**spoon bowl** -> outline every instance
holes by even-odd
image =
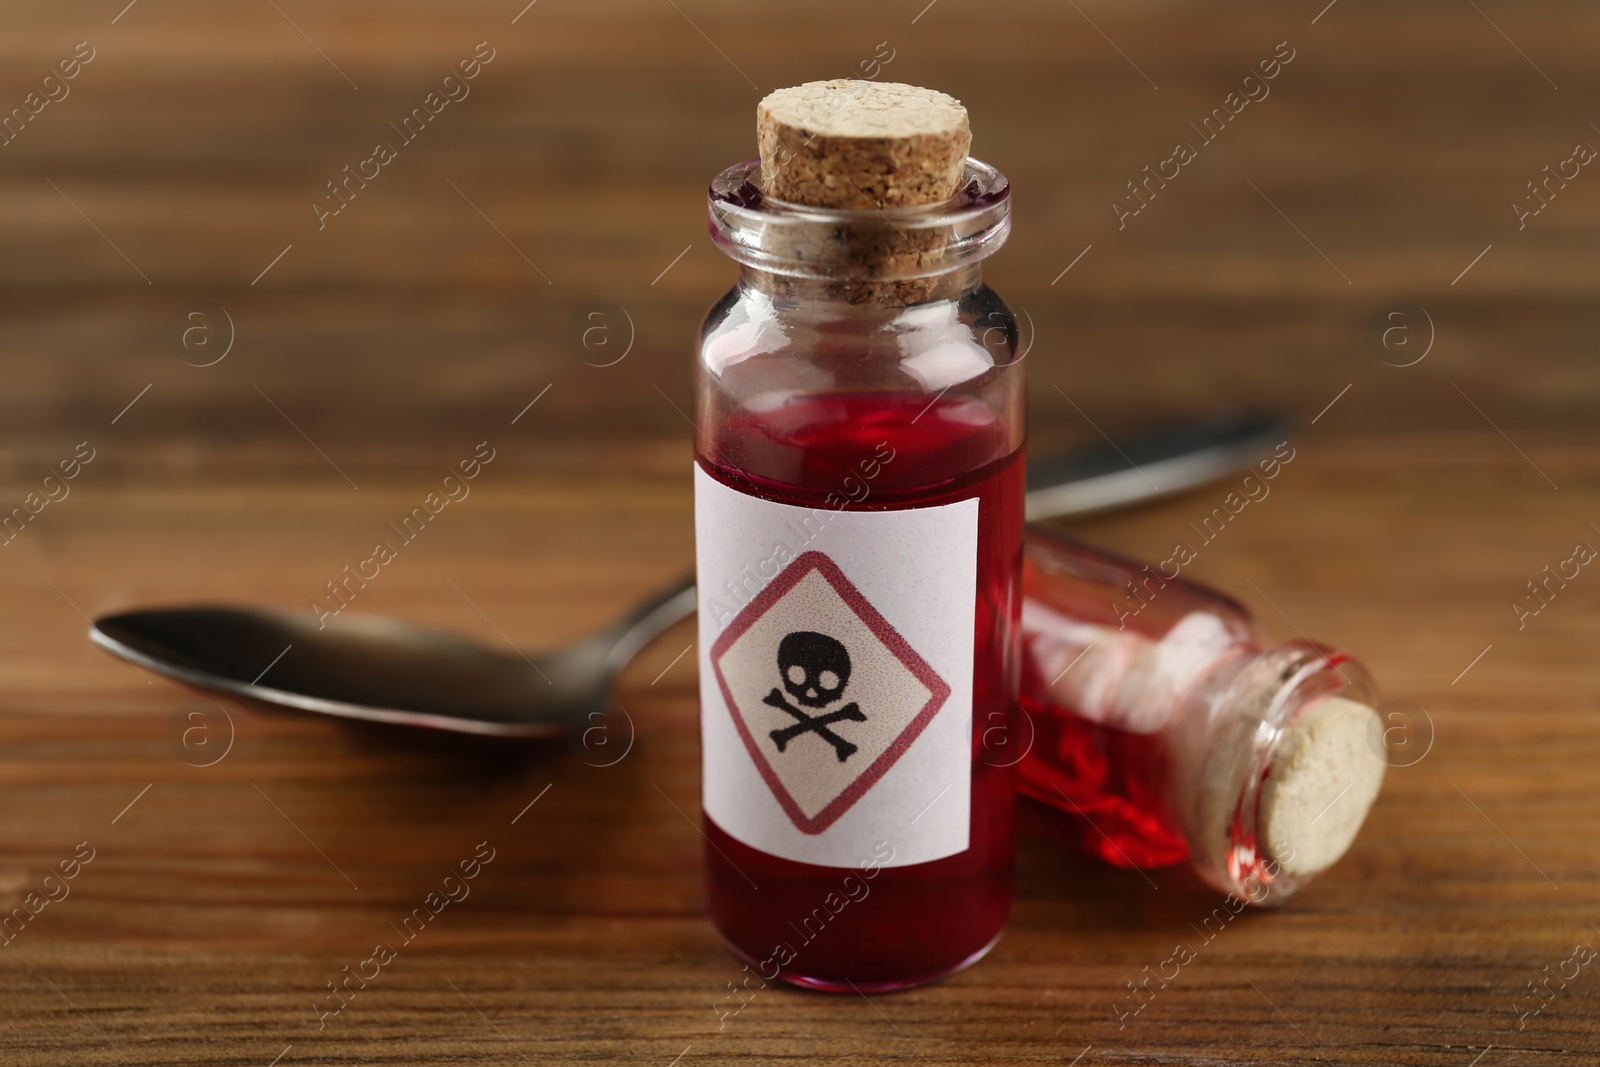
[[[144,610],[97,618],[89,630],[90,640],[118,656],[197,687],[335,716],[496,736],[559,737],[571,723],[605,711],[613,679],[642,646],[694,609],[694,583],[690,576],[670,586],[620,622],[580,642],[540,657],[501,653],[471,639],[380,616],[345,614],[320,626],[304,613],[208,606]]]

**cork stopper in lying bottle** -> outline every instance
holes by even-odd
[[[1370,747],[1376,711],[1364,704],[1340,697],[1327,697],[1306,708],[1280,738],[1270,771],[1261,786],[1257,819],[1259,839],[1280,851],[1282,867],[1291,874],[1306,877],[1330,868],[1350,848],[1381,788],[1386,764]]]

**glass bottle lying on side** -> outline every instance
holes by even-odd
[[[1381,787],[1386,766],[1372,680],[1363,666],[1343,652],[1301,639],[1265,647],[1246,608],[1221,593],[1032,526],[1025,539],[1022,703],[1036,734],[1018,769],[1021,794],[1065,812],[1083,848],[1113,864],[1140,869],[1189,862],[1208,884],[1256,904],[1279,904],[1340,858],[1351,845]]]

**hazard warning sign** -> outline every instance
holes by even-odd
[[[801,554],[738,614],[711,650],[711,662],[737,730],[761,774],[792,823],[805,834],[821,833],[858,802],[905,752],[951,695],[950,687],[848,579],[830,557],[814,550]]]
[[[920,508],[863,510],[779,503],[719,481],[697,465],[695,483],[703,811],[707,819],[739,842],[765,853],[813,865],[850,868],[892,846],[892,866],[910,866],[958,854],[970,844],[978,507],[976,498]]]

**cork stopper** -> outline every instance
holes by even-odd
[[[972,138],[966,110],[955,98],[934,90],[904,84],[854,80],[828,80],[777,90],[757,104],[757,132],[763,192],[769,196],[807,206],[844,209],[891,208],[937,203],[950,199],[960,189]]]
[[[912,85],[833,79],[777,90],[757,104],[760,187],[767,197],[812,208],[860,213],[865,217],[850,224],[774,238],[794,260],[832,264],[838,279],[823,284],[826,292],[855,304],[908,305],[936,298],[949,284],[924,271],[941,260],[948,246],[949,232],[896,223],[885,211],[949,202],[963,188],[971,136],[965,107],[946,94]],[[769,283],[774,296],[800,295],[805,287],[787,278]]]
[[[1291,874],[1310,877],[1332,866],[1350,848],[1380,790],[1387,764],[1370,749],[1368,740],[1376,713],[1365,704],[1332,696],[1308,708],[1289,729],[1280,742],[1274,764],[1261,789],[1258,822],[1260,840],[1283,853],[1283,868]]]

